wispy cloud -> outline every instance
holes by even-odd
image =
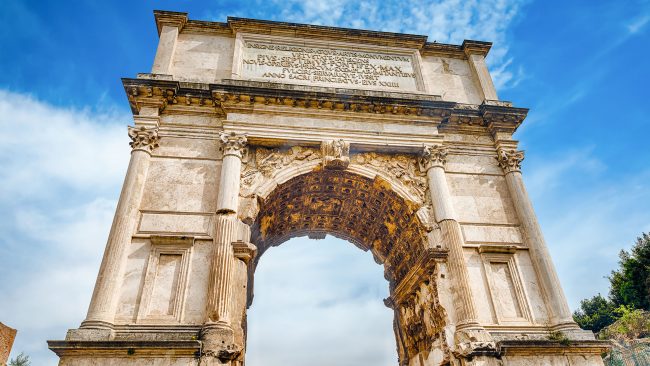
[[[23,351],[29,354],[36,365],[55,365],[58,358],[46,348],[45,339],[62,339],[67,328],[77,327],[85,314],[98,268],[129,154],[125,126],[129,117],[115,112],[100,112],[85,110],[58,108],[25,95],[0,90],[0,184],[2,191],[0,198],[0,253],[0,284],[2,321],[19,330],[14,349],[15,353]]]
[[[509,42],[508,31],[528,0],[491,0],[483,1],[437,0],[432,1],[410,0],[363,1],[349,0],[273,0],[262,3],[258,2],[259,6],[232,10],[235,14],[230,14],[223,10],[206,15],[213,20],[222,21],[229,15],[249,17],[266,17],[270,14],[273,20],[322,25],[427,35],[430,42],[449,43],[460,43],[465,39],[483,40],[493,42],[494,46],[488,57],[488,62],[492,70],[498,70],[493,75],[496,87],[500,89],[514,86],[523,75],[522,67],[515,65],[513,58],[508,57]]]
[[[626,26],[627,29],[630,34],[635,34],[641,31],[650,21],[650,15],[646,14],[645,14],[629,22]]]

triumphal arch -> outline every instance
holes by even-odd
[[[246,345],[246,310],[252,304],[255,267],[269,248],[298,235],[321,238],[328,234],[348,240],[383,265],[390,292],[384,304],[394,311],[394,331],[400,366],[485,365],[602,365],[599,354],[607,347],[575,324],[522,180],[520,168],[524,156],[512,136],[528,112],[498,98],[485,61],[491,43],[465,40],[461,45],[430,43],[422,36],[234,18],[224,23],[189,20],[186,13],[154,12],[160,38],[152,71],[122,80],[133,114],[134,126],[127,129],[131,141],[131,158],[87,316],[78,329],[70,329],[64,341],[49,341],[50,348],[60,356],[60,365],[245,365]]]

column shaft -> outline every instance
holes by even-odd
[[[448,267],[453,280],[454,288],[453,293],[455,297],[455,302],[458,306],[457,313],[459,326],[478,326],[476,312],[469,283],[469,275],[463,251],[463,246],[464,242],[460,226],[456,218],[446,180],[444,169],[440,166],[432,166],[427,171],[429,187],[434,210],[435,218],[440,227],[444,242],[446,243],[449,251],[448,263]]]
[[[221,170],[219,191],[217,201],[217,212],[222,213],[237,212],[238,208],[239,200],[241,165],[241,157],[233,154],[228,154],[223,157],[223,160]]]
[[[157,145],[158,137],[156,128],[149,129],[142,127],[138,129],[130,128],[128,133],[134,141],[130,144],[133,148],[129,164],[105,250],[86,319],[82,324],[82,327],[103,326],[110,326],[114,320],[124,269],[126,252],[134,233],[150,162],[150,153]]]
[[[238,229],[238,221],[236,215],[217,215],[215,218],[215,240],[211,265],[211,269],[207,305],[207,323],[230,323],[229,308],[229,301],[232,295],[232,290],[231,285],[233,272],[234,258],[234,254],[232,244],[237,239]]]
[[[558,277],[534,211],[525,188],[521,174],[519,170],[514,170],[506,173],[506,180],[520,223],[523,235],[528,246],[530,255],[539,277],[541,288],[548,302],[548,307],[553,325],[556,325],[574,322]]]

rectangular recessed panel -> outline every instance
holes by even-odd
[[[178,294],[177,292],[182,260],[182,255],[178,254],[161,254],[159,258],[154,281],[154,286],[149,307],[149,316],[168,315],[174,315],[174,310],[176,305]]]
[[[502,262],[494,262],[490,264],[492,275],[492,291],[496,306],[500,314],[503,319],[516,319],[522,317],[521,308],[516,294],[516,290],[508,263]]]

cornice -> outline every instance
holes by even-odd
[[[154,10],[154,16],[157,28],[158,35],[160,35],[163,26],[172,26],[177,27],[180,32],[188,21],[188,13],[182,12],[174,12],[168,11]]]
[[[233,31],[233,33],[242,32],[301,38],[316,38],[349,42],[408,48],[412,48],[421,49],[426,42],[428,36],[365,30],[303,24],[233,17],[228,17],[228,25]]]
[[[528,109],[511,107],[511,103],[489,101],[480,105],[465,104],[440,100],[441,96],[417,94],[370,91],[366,90],[331,88],[226,79],[214,84],[193,83],[147,78],[144,75],[137,79],[122,78],[124,88],[134,114],[138,114],[141,106],[159,103],[161,112],[167,105],[185,106],[200,110],[225,114],[232,110],[251,110],[250,106],[271,106],[283,108],[297,108],[371,115],[417,116],[419,120],[430,120],[439,124],[441,128],[451,130],[468,130],[513,133],[526,117]]]
[[[188,18],[188,13],[156,10],[154,14],[159,35],[163,25],[177,26],[181,30],[196,33],[202,33],[223,34],[232,36],[240,32],[298,38],[303,39],[324,39],[334,41],[416,49],[420,50],[423,55],[431,55],[448,57],[463,58],[470,54],[478,54],[487,55],[492,43],[470,40],[466,40],[460,45],[447,44],[434,42],[428,42],[428,37],[424,35],[408,34],[325,26],[234,17],[228,17],[226,22],[192,20]]]

